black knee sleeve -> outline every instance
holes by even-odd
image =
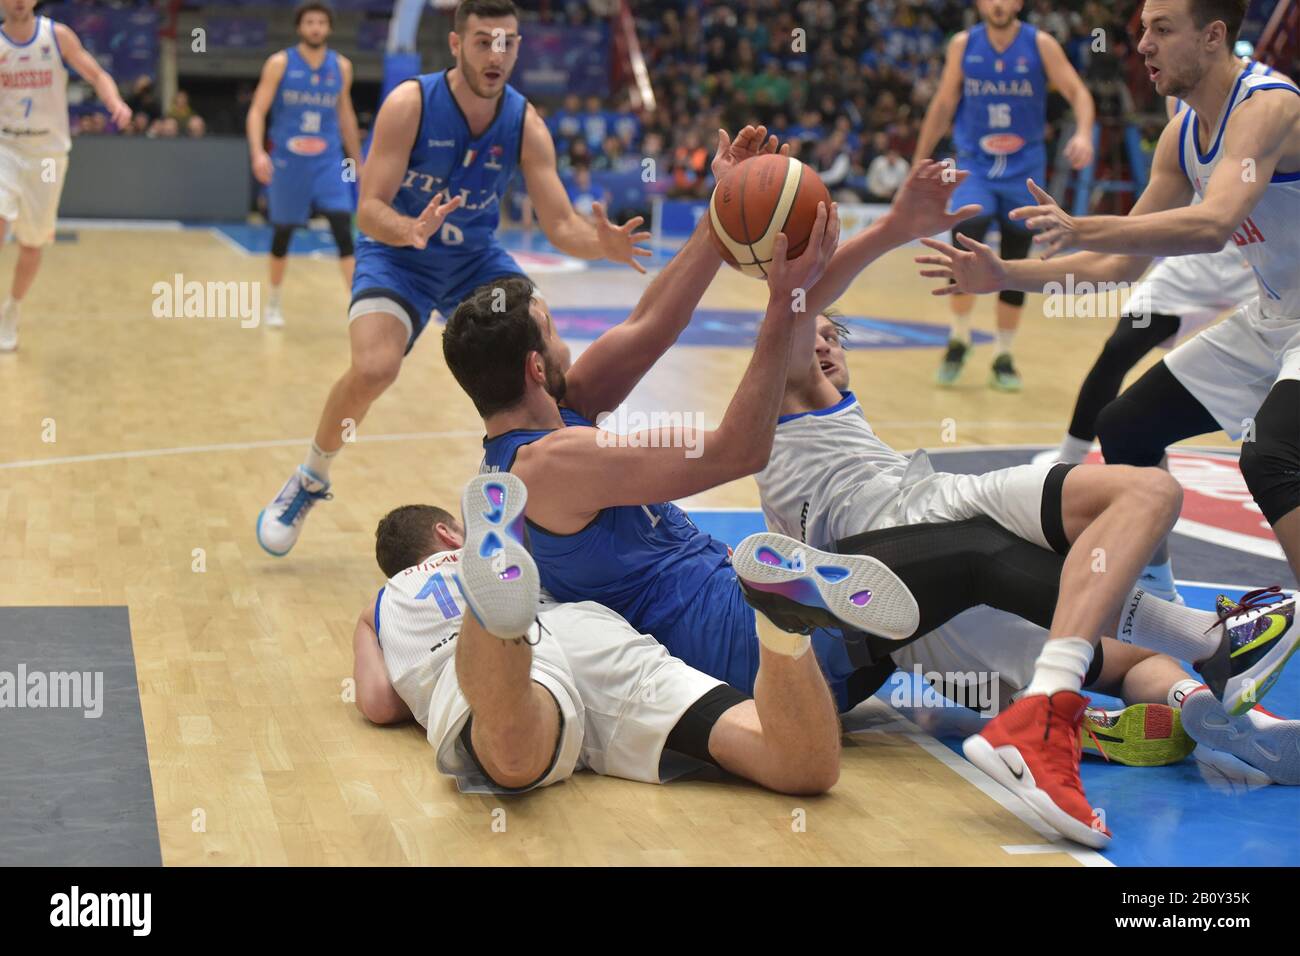
[[[1183,439],[1221,430],[1219,424],[1197,399],[1177,380],[1162,360],[1116,399],[1105,406],[1097,417],[1096,428],[1106,463],[1151,467],[1160,464],[1167,446]]]
[[[1154,314],[1137,326],[1138,320],[1131,316],[1123,316],[1087,375],[1081,388],[1068,432],[1070,436],[1090,442],[1097,434],[1097,419],[1104,407],[1117,398],[1125,376],[1151,350],[1177,332],[1181,321],[1178,316]]]
[[[965,249],[957,241],[957,235],[965,235],[981,243],[992,223],[992,214],[984,214],[961,221],[952,231],[953,244],[960,248]]]
[[[290,225],[275,225],[273,233],[271,248],[271,256],[278,258],[284,258],[287,254],[295,227]]]
[[[325,213],[332,234],[341,258],[351,257],[354,253],[354,246],[350,213],[340,211]]]
[[[1271,526],[1300,506],[1300,380],[1286,380],[1276,383],[1255,417],[1253,437],[1248,433],[1242,447],[1240,466],[1248,488]]]
[[[1032,244],[1032,233],[1022,228],[1014,227],[1003,221],[1001,228],[1001,239],[1000,248],[1001,258],[1007,261],[1023,260],[1027,258]],[[1002,290],[998,296],[999,301],[1018,307],[1023,306],[1026,295],[1022,290]]]

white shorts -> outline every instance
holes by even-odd
[[[1241,437],[1277,381],[1300,378],[1300,318],[1270,319],[1262,316],[1259,297],[1255,296],[1220,323],[1172,351],[1164,360],[1171,373],[1211,414],[1227,434],[1235,440]]]
[[[534,641],[531,679],[545,687],[557,701],[563,721],[554,763],[535,788],[562,781],[581,769],[643,782],[660,783],[703,765],[679,754],[663,755],[666,740],[688,708],[721,682],[694,669],[672,656],[651,636],[640,634],[615,612],[597,603],[542,604],[538,614],[544,631],[534,625],[529,640]],[[438,771],[455,778],[462,793],[509,793],[485,776],[460,738],[470,714],[469,705],[458,685],[454,663],[444,668],[434,687],[427,724],[429,740],[436,750]]]
[[[0,144],[0,218],[10,223],[15,238],[23,246],[38,247],[48,244],[54,238],[58,207],[68,164],[68,154],[49,156],[27,155]]]
[[[1016,535],[1041,547],[1064,553],[1068,548],[1061,516],[1059,485],[1049,495],[1048,476],[1057,467],[1056,463],[1018,465],[978,475],[934,473],[902,488],[897,499],[879,512],[866,531],[922,523],[960,521],[986,515]]]
[[[1185,341],[1214,322],[1225,311],[1235,308],[1258,293],[1258,285],[1254,273],[1234,243],[1230,242],[1225,248],[1215,253],[1164,258],[1156,264],[1134,288],[1129,301],[1138,312],[1177,316],[1183,319],[1176,335],[1161,343],[1161,347],[1171,347],[1177,342]]]

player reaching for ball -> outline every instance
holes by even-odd
[[[381,105],[361,181],[358,221],[363,234],[358,247],[349,316],[351,366],[332,386],[307,456],[256,520],[258,543],[269,553],[281,557],[291,550],[313,505],[328,497],[331,463],[371,405],[396,378],[404,359],[436,310],[449,316],[464,296],[483,283],[509,276],[523,277],[523,271],[496,238],[501,200],[516,169],[520,169],[544,234],[561,252],[584,259],[609,259],[644,271],[636,259],[652,253],[640,246],[651,234],[638,231],[640,216],[616,228],[597,204],[593,222],[582,218],[572,206],[557,173],[555,146],[539,113],[508,83],[521,43],[516,9],[510,0],[463,0],[457,8],[449,44],[457,65],[449,71],[423,75],[398,85]]]

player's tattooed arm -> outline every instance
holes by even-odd
[[[287,55],[281,51],[269,57],[265,62],[246,117],[246,134],[249,146],[252,171],[256,179],[264,185],[270,185],[273,173],[273,165],[265,146],[266,121],[276,92],[287,68]]]
[[[393,246],[423,249],[432,235],[440,228],[448,215],[462,204],[464,198],[459,194],[447,202],[442,191],[434,196],[418,217],[405,216],[392,207],[392,202],[406,174],[411,152],[421,120],[422,98],[420,83],[414,80],[401,83],[386,98],[376,118],[371,147],[360,176],[357,218],[359,228],[373,239]]]
[[[103,104],[107,107],[113,122],[120,129],[124,129],[129,125],[132,113],[121,97],[116,84],[112,77],[100,67],[97,61],[87,52],[74,31],[63,23],[54,22],[55,36],[59,51],[66,63],[90,84]]]
[[[540,115],[529,104],[524,122],[521,165],[528,194],[543,232],[549,241],[566,254],[587,260],[604,259],[629,265],[643,274],[646,270],[636,259],[650,256],[651,252],[640,245],[651,238],[650,232],[636,231],[644,221],[642,217],[636,217],[621,226],[615,226],[608,221],[603,204],[595,202],[593,221],[586,220],[574,210],[557,172],[554,142]]]
[[[359,127],[351,96],[351,90],[354,74],[353,63],[346,57],[339,55],[339,65],[342,76],[341,88],[336,107],[338,118],[340,134],[346,157],[359,163],[361,159],[361,147]]]
[[[671,427],[635,433],[624,440],[612,441],[598,429],[571,427],[556,430],[539,441],[521,448],[511,469],[530,489],[527,511],[529,519],[555,533],[566,534],[581,530],[601,508],[622,505],[640,505],[678,499],[755,473],[767,465],[782,399],[782,386],[796,326],[813,320],[794,308],[796,290],[815,283],[832,257],[838,238],[838,217],[821,205],[805,252],[795,259],[786,260],[788,244],[784,236],[777,237],[769,279],[769,305],[748,366],[717,430]]]
[[[940,76],[938,90],[928,106],[921,126],[913,159],[915,165],[932,156],[945,132],[951,125],[962,96],[963,70],[962,63],[967,43],[967,33],[963,31],[953,36],[947,49],[944,66]]]
[[[1064,148],[1064,153],[1074,169],[1079,170],[1091,165],[1094,155],[1093,138],[1092,134],[1096,116],[1095,103],[1086,85],[1072,66],[1059,42],[1049,32],[1038,30],[1036,42],[1048,81],[1059,90],[1062,96],[1069,102],[1074,114],[1076,131]]]
[[[391,683],[373,625],[375,606],[373,601],[369,608],[358,617],[354,632],[354,666],[355,702],[358,709],[370,721],[377,724],[390,724],[403,722],[412,719],[412,713]]]

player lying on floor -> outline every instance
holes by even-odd
[[[820,207],[805,253],[787,262],[785,237],[778,237],[768,276],[769,302],[748,367],[717,430],[665,429],[611,444],[593,425],[600,414],[616,408],[681,333],[720,264],[704,222],[648,289],[627,321],[606,332],[572,364],[546,307],[525,280],[499,280],[477,290],[452,315],[442,338],[448,367],[478,408],[486,431],[483,471],[516,473],[528,486],[532,552],[546,589],[562,601],[594,600],[613,608],[638,630],[655,634],[676,657],[741,689],[751,687],[756,667],[753,611],[741,597],[726,546],[699,531],[673,502],[767,467],[796,333],[815,338],[814,302],[830,303],[863,267],[883,252],[952,225],[946,205],[962,174],[948,175],[943,164],[925,163],[913,170],[889,214],[836,252],[838,212]],[[1143,565],[1177,519],[1182,489],[1159,469],[1079,468],[1048,475],[1030,471],[965,485],[987,509],[1004,508],[1037,542],[1068,551],[1051,632],[1027,693],[967,744],[968,755],[1019,792],[1059,831],[1087,845],[1104,846],[1111,838],[1086,801],[1078,775],[1077,728],[1085,703],[1079,691],[1102,632],[1113,627]],[[1294,625],[1258,637],[1267,644],[1262,661],[1250,653],[1232,658],[1244,628],[1224,629],[1209,654],[1197,654],[1229,711],[1249,709],[1261,668],[1275,669],[1272,647],[1296,642]],[[1160,645],[1188,625],[1143,603],[1145,626],[1134,627],[1133,643]],[[910,605],[884,636],[907,637],[900,620],[916,614]],[[1107,574],[1090,570],[1096,553],[1106,554]],[[1267,615],[1257,611],[1245,620],[1250,628]],[[1001,758],[1018,750],[1011,766]]]
[[[874,434],[853,394],[842,339],[846,329],[824,314],[817,316],[815,341],[798,341],[768,466],[756,476],[767,527],[823,550],[867,554],[892,568],[918,600],[921,621],[907,643],[863,635],[838,647],[830,637],[814,636],[832,684],[845,710],[881,688],[896,666],[936,673],[999,673],[1003,685],[997,710],[1031,686],[1035,661],[1043,651],[1058,602],[1066,556],[1044,547],[1030,522],[1061,510],[1066,504],[1034,489],[1026,476],[1046,484],[1057,470],[1050,466],[1005,469],[980,476],[934,473],[923,451],[905,457]],[[1198,662],[1221,646],[1220,617],[1241,644],[1269,614],[1294,615],[1294,601],[1244,613],[1220,596],[1221,615],[1180,607],[1134,588],[1109,634],[1118,634],[1125,642],[1102,638],[1082,687],[1135,704],[1161,702],[1185,708],[1182,723],[1195,742],[1233,754],[1279,783],[1300,784],[1300,722],[1278,720],[1260,709],[1232,718],[1201,680],[1192,680],[1172,656]],[[1085,717],[1083,745],[1126,763],[1166,762],[1186,756],[1175,732],[1145,740],[1143,714],[1133,712],[1118,727],[1093,711]],[[1133,646],[1135,639],[1166,654]],[[996,492],[1000,484],[1014,493]]]
[[[356,703],[364,715],[376,724],[418,719],[436,751],[438,768],[467,792],[522,792],[561,781],[581,769],[657,784],[709,764],[783,793],[814,794],[829,790],[839,774],[839,726],[830,693],[806,638],[778,630],[759,617],[757,635],[759,667],[752,699],[674,658],[651,636],[638,633],[617,614],[596,603],[557,603],[539,591],[537,570],[523,542],[526,489],[516,476],[501,474],[474,477],[463,492],[461,523],[440,509],[414,505],[396,509],[379,522],[375,555],[389,580],[357,622],[354,636]],[[871,558],[845,564],[885,598],[902,587],[895,577]],[[870,628],[879,620],[878,607],[848,605],[848,621]]]

